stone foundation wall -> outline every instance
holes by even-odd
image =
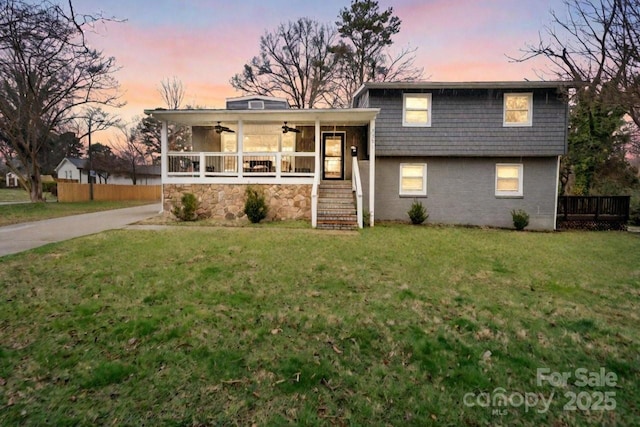
[[[191,193],[195,195],[199,202],[198,216],[202,218],[208,218],[234,220],[245,217],[244,210],[246,184],[163,184],[164,204],[164,215],[172,216],[172,210],[175,203],[179,204],[183,193]],[[311,219],[311,192],[312,186],[307,184],[283,184],[261,185],[255,184],[251,186],[263,192],[268,209],[267,220]]]

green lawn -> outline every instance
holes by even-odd
[[[311,229],[190,227],[151,231],[119,230],[57,244],[0,259],[0,425],[430,425],[640,425],[640,237],[626,233],[535,233],[461,228],[388,225],[351,233],[319,232]],[[602,373],[606,381],[582,386],[582,374]],[[565,385],[548,381],[566,372],[571,375]],[[527,396],[536,407],[525,407],[520,397]],[[537,368],[546,368],[550,377],[537,376]],[[547,412],[540,399],[552,400]]]
[[[16,189],[12,188],[0,188],[0,202],[27,202],[30,200],[29,195],[25,190],[20,188]]]
[[[29,203],[6,205],[0,205],[0,226],[9,225],[24,222],[41,220],[79,214],[138,206],[153,203],[148,201],[94,201],[92,202],[84,202],[62,203],[55,202],[47,203]]]

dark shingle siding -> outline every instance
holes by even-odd
[[[359,98],[366,107],[382,108],[376,120],[376,148],[379,155],[399,156],[410,155],[454,156],[554,156],[564,154],[566,149],[566,102],[552,89],[520,90],[519,92],[534,92],[533,123],[532,127],[503,127],[503,93],[518,92],[518,90],[465,89],[447,90],[424,90],[420,92],[432,93],[432,126],[426,128],[402,127],[402,90],[370,89]]]

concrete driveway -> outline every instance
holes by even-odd
[[[98,233],[106,230],[123,228],[131,224],[156,215],[160,212],[161,206],[158,202],[154,204],[71,216],[33,222],[22,223],[4,227],[0,227],[0,256],[18,253],[23,251],[41,246],[49,243],[62,241],[82,236]]]

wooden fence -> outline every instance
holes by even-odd
[[[94,184],[93,187],[94,200],[99,201],[146,200],[153,201],[157,201],[161,199],[161,185],[124,185],[102,184]],[[63,182],[57,182],[58,202],[67,202],[90,201],[90,191],[89,184],[83,184]]]
[[[560,196],[558,200],[557,220],[562,228],[569,228],[608,229],[624,229],[629,218],[630,212],[630,196]]]

